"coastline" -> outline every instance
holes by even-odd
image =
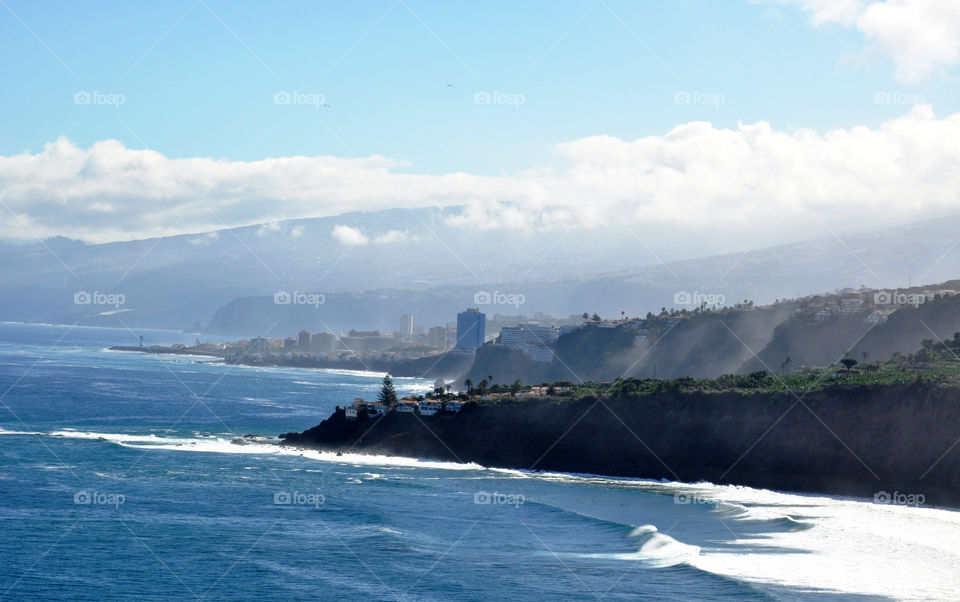
[[[408,360],[385,360],[375,359],[365,360],[357,358],[338,360],[300,356],[260,358],[250,357],[232,357],[233,353],[217,353],[209,349],[178,348],[171,346],[120,346],[110,346],[107,350],[139,353],[200,356],[215,358],[228,365],[236,365],[261,367],[303,368],[325,370],[335,370],[378,375],[390,374],[397,377],[428,378],[443,378],[449,381],[467,371],[472,363],[472,358],[449,353]]]
[[[468,403],[458,414],[427,417],[392,412],[381,418],[349,421],[341,408],[320,424],[300,433],[285,433],[281,445],[337,452],[366,453],[478,464],[490,468],[601,475],[606,477],[738,485],[770,490],[881,499],[887,494],[922,496],[925,504],[960,508],[960,452],[951,447],[960,431],[960,409],[956,389],[932,385],[881,385],[872,387],[833,387],[808,393],[802,405],[790,394],[729,392],[652,394],[623,399],[582,398],[572,401],[541,400],[487,404]]]

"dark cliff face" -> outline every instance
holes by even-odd
[[[286,437],[286,445],[478,463],[490,466],[746,485],[753,487],[871,497],[880,492],[923,495],[927,504],[960,506],[960,390],[932,385],[899,385],[878,387],[838,387],[802,394],[688,393],[653,395],[622,399],[586,398],[571,402],[533,401],[487,405],[468,404],[458,415],[429,417],[392,413],[378,420],[347,421],[340,411],[313,429]]]

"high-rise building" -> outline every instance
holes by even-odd
[[[413,314],[403,314],[400,320],[401,324],[400,329],[400,337],[405,339],[410,337],[413,335],[414,325]]]
[[[434,326],[429,329],[428,340],[428,344],[433,347],[444,349],[446,348],[447,336],[447,329],[441,326]]]
[[[298,338],[298,346],[301,351],[308,352],[310,351],[310,332],[306,330],[300,330]]]
[[[457,339],[456,348],[464,350],[475,350],[483,345],[485,338],[485,328],[486,316],[477,308],[468,308],[466,311],[458,313],[457,320]]]
[[[337,339],[335,335],[328,332],[316,333],[311,336],[311,352],[324,354],[331,353],[336,350],[337,343]]]

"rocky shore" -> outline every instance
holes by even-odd
[[[933,384],[836,386],[804,393],[688,392],[637,395],[615,398],[586,397],[562,402],[550,399],[500,402],[496,404],[467,403],[458,414],[423,417],[413,414],[392,412],[383,417],[349,421],[341,408],[318,426],[302,432],[283,435],[283,445],[338,451],[347,451],[476,463],[487,466],[740,485],[781,490],[857,496],[885,501],[885,496],[921,496],[926,504],[960,507],[960,388]]]

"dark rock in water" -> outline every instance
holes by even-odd
[[[458,414],[423,417],[394,411],[377,420],[347,420],[341,408],[319,425],[300,434],[288,433],[281,445],[475,463],[485,466],[595,474],[690,482],[704,481],[789,491],[803,491],[873,498],[884,491],[923,495],[928,505],[960,506],[960,446],[954,446],[960,427],[960,388],[926,384],[829,387],[800,394],[731,391],[717,392],[670,392],[613,398],[586,397],[561,403],[551,400],[506,401],[488,405],[466,404]]]
[[[232,444],[237,445],[247,445],[250,443],[249,442],[241,438],[236,438],[231,441]]]

